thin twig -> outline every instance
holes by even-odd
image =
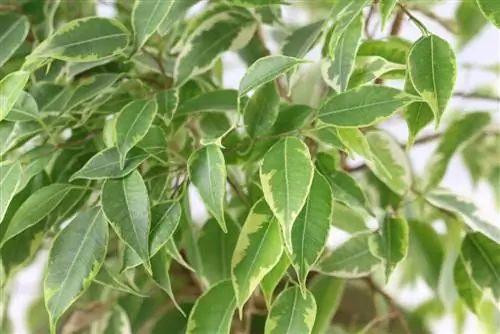
[[[497,102],[500,102],[500,96],[493,96],[484,94],[476,93],[456,92],[454,92],[453,96],[456,97],[472,99],[479,99]]]
[[[385,321],[390,320],[393,318],[398,317],[399,314],[398,311],[393,311],[385,315],[377,317],[371,320],[362,330],[358,332],[358,334],[367,333],[372,329],[376,328],[377,326]]]

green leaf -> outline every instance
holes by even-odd
[[[478,310],[478,305],[481,300],[482,292],[475,282],[472,279],[467,271],[465,260],[460,253],[454,265],[453,274],[454,285],[458,294],[462,300],[467,306],[471,311],[477,314]]]
[[[163,203],[156,205],[151,208],[151,213],[152,221],[150,233],[150,255],[152,256],[156,254],[161,248],[165,246],[167,242],[173,235],[179,224],[181,216],[181,205],[177,202],[171,202],[167,203]]]
[[[300,58],[304,57],[316,42],[322,31],[325,24],[325,20],[321,20],[301,27],[295,30],[287,36],[285,40],[281,49],[281,53],[286,56]]]
[[[364,216],[360,212],[342,204],[336,202],[333,217],[333,226],[340,229],[352,234],[355,233],[367,230]]]
[[[188,318],[181,313],[176,309],[171,309],[162,315],[161,319],[157,322],[151,332],[151,334],[162,334],[166,333],[173,334],[186,334]],[[180,304],[181,309],[183,310],[184,314],[190,314],[192,309],[194,305],[194,301],[188,301]]]
[[[384,30],[386,26],[388,20],[397,4],[397,0],[381,0],[380,5],[381,17],[382,15],[381,24],[381,30]]]
[[[18,185],[20,184],[23,173],[20,161],[9,163],[5,163],[0,165],[0,223],[2,223],[10,203],[17,191]]]
[[[170,89],[157,93],[156,97],[158,108],[157,116],[161,117],[164,121],[167,126],[168,126],[174,117],[179,103],[179,95],[178,90]]]
[[[168,163],[167,146],[167,136],[164,130],[159,126],[152,124],[147,133],[137,145],[139,147],[156,159],[161,163],[165,165]]]
[[[165,248],[169,256],[182,266],[189,270],[190,271],[195,272],[195,270],[185,261],[178,248],[174,239],[170,238],[166,243],[166,244]]]
[[[220,228],[215,219],[210,219],[204,224],[197,242],[200,253],[201,260],[203,263],[203,278],[211,287],[217,283],[231,278],[231,261],[241,228],[231,218],[226,218],[227,226],[227,233],[224,233]]]
[[[164,15],[164,19],[160,24],[158,28],[158,32],[161,36],[165,36],[174,25],[180,20],[182,20],[189,8],[199,1],[197,0],[172,0],[167,12]]]
[[[283,248],[280,235],[279,225],[265,201],[261,198],[252,208],[246,220],[239,237],[232,258],[231,266],[232,272],[232,280],[238,306],[240,310],[262,280],[274,267],[280,259],[283,252]]]
[[[192,334],[196,333],[205,334],[212,333],[229,334],[234,311],[236,307],[236,301],[231,281],[227,280],[219,283],[208,290],[198,298],[189,316],[187,327],[186,334]],[[212,316],[215,314],[219,315],[216,317]]]
[[[430,105],[426,102],[414,102],[405,107],[403,114],[407,123],[409,132],[408,137],[408,147],[412,146],[415,140],[418,133],[424,128],[433,120],[434,116],[433,112]],[[407,74],[405,82],[405,90],[407,93],[416,95],[418,93],[413,86],[412,82]]]
[[[499,3],[494,0],[477,0],[477,3],[482,12],[486,18],[490,21],[498,28],[500,28],[500,3]]]
[[[375,56],[373,57],[357,57],[359,62],[361,62],[361,65],[355,68],[351,75],[349,79],[348,89],[353,89],[366,84],[373,83],[376,79],[381,78],[388,74],[402,72],[406,72],[406,67],[402,65],[391,63],[381,57]],[[418,94],[415,91],[414,94]],[[406,92],[410,93],[409,91]]]
[[[412,47],[408,56],[409,75],[415,89],[430,106],[434,113],[434,118],[438,126],[442,115],[445,110],[453,91],[456,77],[456,57],[451,47],[448,42],[435,35],[429,35],[423,37],[416,41]]]
[[[312,108],[308,106],[304,105],[293,105],[289,106],[286,106],[280,109],[278,116],[273,126],[272,134],[279,134],[286,133],[303,128],[312,115]]]
[[[129,42],[129,33],[125,27],[119,22],[113,19],[98,17],[87,17],[66,23],[51,36],[39,45],[27,58],[27,63],[40,61],[46,58],[54,58],[67,61],[76,62],[90,62],[112,57],[123,53]]]
[[[344,204],[356,210],[360,210],[364,212],[367,210],[366,197],[363,191],[352,176],[342,171],[334,171],[327,175],[327,180],[328,180],[333,191],[334,197],[335,200]]]
[[[29,94],[23,91],[10,111],[7,115],[5,119],[9,121],[17,121],[22,122],[33,121],[37,121],[40,116],[37,104],[34,98]]]
[[[332,35],[332,38],[338,38],[338,41],[333,45],[334,49],[330,50],[330,54],[333,54],[331,60],[327,60],[323,63],[322,70],[325,81],[337,92],[345,92],[347,89],[350,77],[354,67],[355,60],[363,33],[364,25],[364,19],[362,15],[358,15],[350,24],[346,26],[343,32],[338,36]]]
[[[345,284],[345,280],[322,275],[318,275],[311,281],[310,290],[313,295],[317,305],[317,312],[312,334],[323,334],[330,326],[332,319],[336,312],[340,304],[344,290]]]
[[[142,150],[136,147],[131,149],[126,156],[125,163],[123,168],[120,167],[120,155],[116,147],[112,147],[99,152],[88,160],[85,165],[71,176],[70,181],[81,178],[82,179],[97,179],[120,178],[125,177],[133,171],[143,162],[149,157],[149,154]]]
[[[0,14],[0,40],[2,44],[2,48],[0,51],[0,68],[8,61],[24,41],[28,33],[30,24],[26,17],[12,12],[9,12]]]
[[[459,45],[461,49],[466,45],[478,35],[485,26],[487,22],[475,0],[462,0],[460,4],[457,8],[455,12],[455,17],[457,24],[459,39]]]
[[[357,278],[369,275],[380,264],[380,260],[371,253],[369,249],[369,239],[373,237],[372,232],[362,232],[353,235],[351,238],[341,245],[329,252],[316,266],[315,270],[326,275],[343,278]]]
[[[309,271],[319,258],[322,253],[326,243],[332,219],[333,211],[333,193],[326,178],[318,172],[315,172],[310,191],[305,204],[294,224],[292,230],[292,249],[293,251],[292,264],[297,273],[298,281],[304,286]]]
[[[189,178],[198,191],[208,210],[218,222],[223,231],[227,232],[224,214],[224,207],[226,188],[226,182],[227,172],[223,154],[219,147],[213,144],[204,147],[194,152],[189,158],[188,165]]]
[[[199,95],[181,104],[176,113],[175,112],[175,117],[186,116],[191,114],[202,113],[224,112],[228,111],[230,112],[238,110],[238,98],[237,91],[228,89],[216,90]]]
[[[153,35],[169,12],[170,12],[176,1],[150,0],[135,0],[131,16],[132,25],[135,36],[135,46],[137,50],[141,49],[148,39]]]
[[[150,214],[148,193],[145,185],[139,172],[135,171],[123,179],[114,180],[110,179],[106,180],[102,188],[101,201],[104,214],[111,225],[117,234],[129,247],[133,249],[145,264],[146,268],[150,267],[149,256],[149,245],[148,240],[150,228]]]
[[[498,241],[493,241],[482,234],[476,232],[476,233],[468,233],[462,243],[461,250],[461,255],[463,258],[465,266],[473,279],[481,289],[490,289],[497,301],[500,299],[500,247]]]
[[[409,52],[412,45],[409,41],[397,36],[392,36],[388,38],[380,40],[370,39],[363,41],[359,48],[357,56],[378,56],[383,58],[390,62],[403,65],[406,65],[407,60],[407,56]]]
[[[122,282],[121,278],[115,273],[107,269],[105,264],[104,264],[94,279],[94,282],[106,287],[112,288],[112,289],[137,296],[145,298],[147,296],[140,293],[131,288],[130,286],[123,282]]]
[[[239,95],[242,96],[264,84],[277,78],[281,75],[291,70],[298,65],[305,62],[305,61],[296,58],[279,55],[275,55],[273,56],[268,56],[260,58],[251,65],[241,80],[239,86]]]
[[[251,97],[246,105],[244,112],[244,122],[248,135],[252,138],[260,137],[268,133],[278,118],[280,98],[275,82],[272,81],[259,87]]]
[[[370,146],[370,149],[375,159],[365,161],[375,175],[388,186],[391,190],[400,195],[404,195],[409,190],[412,183],[412,174],[409,160],[405,153],[396,141],[388,133],[381,131],[371,131],[366,134],[366,138]]]
[[[93,76],[79,81],[78,85],[72,94],[70,99],[64,107],[66,110],[74,108],[87,101],[97,96],[102,94],[119,79],[119,75],[112,73],[104,73],[100,74],[97,74]]]
[[[287,271],[290,265],[290,261],[288,256],[284,251],[278,263],[274,267],[262,280],[260,284],[261,288],[266,304],[267,308],[270,309],[273,301],[273,295],[275,290],[277,286],[280,282]]]
[[[256,27],[254,19],[250,12],[242,8],[237,7],[221,12],[211,16],[201,23],[190,35],[177,59],[174,72],[174,79],[178,87],[183,84],[191,77],[204,72],[212,66],[223,52],[231,50],[236,50],[246,45],[254,33]]]
[[[464,115],[453,122],[445,131],[438,146],[432,155],[425,169],[426,171],[423,188],[429,190],[438,186],[445,174],[449,163],[454,153],[464,147],[476,138],[487,126],[491,121],[490,113],[486,112],[472,112]]]
[[[400,263],[406,256],[408,251],[409,237],[409,232],[408,223],[403,218],[386,216],[382,222],[379,231],[369,242],[370,249],[374,255],[381,259],[385,264],[385,276],[386,282],[388,282],[391,274],[399,262]]]
[[[152,277],[155,283],[167,294],[174,304],[174,305],[180,312],[184,314],[183,311],[177,303],[174,294],[172,290],[171,282],[169,274],[169,271],[171,263],[171,259],[164,248],[158,251],[151,259],[151,265]]]
[[[265,199],[280,224],[284,238],[284,242],[288,250],[292,251],[292,243],[291,234],[293,225],[305,203],[313,180],[314,172],[314,168],[308,148],[300,139],[293,137],[286,137],[271,147],[271,148],[265,155],[260,170],[260,179]]]
[[[114,124],[115,126],[115,137],[117,149],[120,155],[120,167],[123,168],[125,164],[127,153],[142,140],[147,133],[152,124],[157,112],[158,107],[156,101],[154,100],[139,100],[133,101],[125,106],[118,115]]]
[[[426,195],[425,199],[431,204],[441,209],[452,212],[458,215],[469,227],[475,231],[479,231],[491,239],[500,244],[500,228],[496,225],[484,219],[475,204],[467,200],[444,189],[437,189]]]
[[[58,319],[71,305],[90,285],[93,279],[97,275],[106,255],[108,240],[108,228],[100,208],[95,207],[77,215],[70,224],[57,235],[53,243],[49,254],[48,267],[44,283],[44,293],[46,305],[50,316],[51,333],[55,333]]]
[[[0,245],[0,247],[14,237],[30,227],[35,225],[57,208],[57,207],[69,192],[72,188],[72,186],[68,184],[64,184],[54,183],[40,189],[33,193],[20,207],[16,212],[9,224]]]
[[[352,23],[359,16],[363,9],[369,2],[369,0],[356,0],[352,1],[344,0],[336,2],[333,12],[336,16],[336,23],[332,31],[329,42],[330,57],[334,60],[335,54],[331,52],[339,47],[339,42],[346,30]]]
[[[278,333],[311,333],[314,325],[317,310],[315,298],[310,291],[306,290],[303,296],[299,287],[291,287],[280,294],[271,308],[265,323],[265,334]]]
[[[21,95],[26,84],[29,78],[30,73],[25,71],[18,71],[9,74],[3,78],[0,82],[0,121],[2,121],[8,114],[14,106]]]
[[[360,127],[369,126],[377,123],[384,119],[389,117],[399,109],[416,100],[417,98],[401,91],[390,87],[368,85],[336,95],[325,101],[318,111],[318,117],[322,122],[341,127]]]
[[[366,138],[361,130],[354,128],[337,128],[336,131],[338,137],[347,150],[350,155],[356,154],[368,160],[372,159],[372,153],[368,142]]]

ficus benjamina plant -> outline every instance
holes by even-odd
[[[432,319],[451,314],[458,334],[468,316],[478,319],[477,333],[498,333],[500,288],[500,222],[485,219],[474,202],[441,185],[451,159],[460,156],[474,183],[486,181],[500,197],[500,132],[494,114],[500,100],[491,90],[459,91],[454,82],[462,70],[499,73],[498,67],[457,63],[456,54],[484,29],[500,28],[500,0],[455,0],[455,16],[443,18],[434,5],[453,1],[356,0],[280,1],[266,0],[81,0],[0,0],[0,306],[1,333],[20,333],[12,319],[15,274],[35,262],[44,264],[39,297],[35,294],[25,316],[30,333],[201,333],[212,334],[239,333],[430,333]],[[417,306],[407,306],[399,292],[418,283],[427,289],[430,298]],[[449,107],[455,98],[496,102],[496,108],[471,112]],[[435,142],[422,172],[417,172],[410,156],[418,145]],[[410,40],[400,35],[406,26],[420,35]],[[389,123],[404,126],[404,138],[392,132]],[[447,35],[438,34],[429,26],[443,28]]]

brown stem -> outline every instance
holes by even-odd
[[[456,97],[472,99],[479,99],[497,102],[500,102],[500,96],[492,96],[484,94],[478,93],[455,92],[454,92],[453,96]]]
[[[396,36],[399,34],[402,27],[403,20],[404,16],[404,12],[400,9],[401,10],[398,10],[392,25],[391,27],[390,34],[392,36]]]

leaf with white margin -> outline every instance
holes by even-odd
[[[7,115],[5,119],[9,121],[18,121],[20,122],[35,121],[39,120],[40,115],[37,103],[36,102],[32,95],[23,91],[10,111]]]
[[[318,39],[318,38],[322,31],[325,24],[325,20],[321,20],[296,29],[289,35],[286,38],[281,49],[281,53],[286,56],[300,58],[304,57]]]
[[[196,302],[190,313],[187,326],[186,334],[205,334],[210,333],[225,334],[229,334],[234,311],[236,307],[236,300],[230,279],[219,283],[213,286],[199,297]],[[215,313],[217,316],[213,316]]]
[[[0,80],[0,122],[4,119],[14,106],[18,99],[21,95],[31,73],[24,71],[17,71],[9,74],[4,77]]]
[[[335,201],[340,202],[356,210],[360,210],[363,212],[369,212],[369,208],[368,208],[365,194],[354,178],[350,175],[342,171],[334,171],[327,175],[327,180],[328,180],[333,191]]]
[[[199,1],[197,0],[170,0],[171,5],[168,11],[165,15],[163,20],[160,24],[158,28],[158,32],[161,36],[165,36],[174,25],[180,20],[182,20],[189,8]]]
[[[365,161],[368,166],[376,176],[388,186],[392,190],[399,195],[403,195],[409,190],[412,183],[412,174],[409,160],[402,148],[399,145],[390,135],[382,131],[371,131],[366,134],[366,138],[370,146],[374,159]]]
[[[264,334],[283,333],[291,333],[310,334],[313,328],[316,316],[317,308],[315,299],[311,292],[306,289],[303,295],[299,287],[295,286],[283,291],[278,297],[270,310],[266,320]]]
[[[155,32],[177,1],[153,0],[135,0],[131,16],[132,26],[135,34],[136,42],[136,49],[139,50]]]
[[[477,3],[482,12],[486,18],[492,22],[496,27],[500,29],[500,4],[498,1],[494,0],[477,0]]]
[[[23,171],[19,159],[15,162],[11,163],[5,163],[0,165],[0,223],[2,223],[3,219],[11,201],[16,193],[19,184],[23,175]]]
[[[274,145],[269,150],[265,155],[260,170],[260,179],[264,196],[266,201],[280,224],[283,233],[285,246],[292,252],[292,244],[291,235],[293,224],[298,216],[304,205],[310,190],[314,175],[314,168],[308,148],[300,139],[293,137],[287,137],[282,139]]]
[[[51,333],[55,333],[58,319],[85,290],[89,287],[105,259],[108,242],[108,226],[100,208],[95,207],[83,212],[79,213],[68,226],[58,233],[53,243],[49,254],[47,271],[44,282],[44,293],[46,305],[49,314],[51,327]]]
[[[268,133],[271,128],[272,128],[278,117],[280,100],[280,96],[275,82],[270,82],[258,88],[250,98],[244,110],[244,121],[247,132],[251,138],[254,138],[262,136]]]
[[[369,239],[373,237],[373,232],[362,232],[352,235],[351,238],[341,245],[331,251],[315,266],[314,270],[326,275],[343,278],[357,278],[366,276],[373,272],[380,264],[380,260],[371,253],[369,249]]]
[[[478,285],[482,289],[490,288],[497,302],[500,298],[500,245],[485,236],[481,233],[476,232],[467,234],[462,243],[461,250],[461,255],[463,258],[465,266],[472,278]]]
[[[392,63],[383,58],[379,56],[365,57],[360,57],[358,48],[358,53],[357,60],[362,63],[354,69],[349,79],[348,90],[353,89],[363,85],[371,83],[378,78],[382,77],[386,74],[395,71],[405,71],[406,67],[403,65]],[[413,93],[414,92],[406,91],[409,93]]]
[[[253,35],[256,28],[255,20],[251,13],[242,8],[236,7],[211,16],[201,23],[190,35],[177,59],[174,71],[174,80],[177,86],[181,86],[190,78],[195,75],[200,74],[212,67],[222,53],[231,50],[236,50],[246,45]]]
[[[27,17],[13,12],[0,13],[0,40],[2,44],[2,48],[0,50],[0,68],[4,65],[15,52],[23,43],[28,33],[30,25],[29,21]]]
[[[425,195],[425,200],[437,207],[457,214],[471,229],[482,233],[500,245],[500,228],[498,225],[488,221],[480,215],[481,213],[477,206],[472,202],[445,189],[437,189]]]
[[[293,225],[292,232],[292,265],[296,269],[298,281],[304,288],[308,272],[320,257],[326,244],[332,220],[334,200],[332,190],[326,178],[316,171],[313,180],[310,191],[305,204],[299,215]]]
[[[264,199],[260,199],[252,208],[246,220],[239,237],[234,251],[231,263],[231,274],[233,285],[238,307],[241,313],[243,306],[264,277],[273,269],[280,259],[283,252],[279,225]]]

